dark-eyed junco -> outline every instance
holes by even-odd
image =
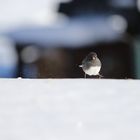
[[[95,52],[91,52],[83,59],[82,64],[83,65],[78,66],[82,68],[85,73],[85,77],[86,79],[86,74],[90,76],[93,76],[91,75],[95,76],[99,76],[100,78],[103,77],[99,74],[101,67],[101,63],[98,57],[97,58],[97,54]]]

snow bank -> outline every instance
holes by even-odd
[[[81,79],[47,79],[43,80],[15,79],[0,79],[0,139],[3,140],[139,140],[140,138],[140,80],[123,80]]]

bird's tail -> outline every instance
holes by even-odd
[[[84,65],[80,65],[78,66],[82,68],[83,66]]]

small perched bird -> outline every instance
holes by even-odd
[[[95,76],[99,76],[100,79],[101,77],[103,76],[99,74],[101,67],[101,62],[97,56],[98,55],[94,52],[90,52],[84,59],[83,58],[82,65],[78,66],[82,68],[85,73],[85,77],[86,79],[86,74],[92,76],[92,75]]]

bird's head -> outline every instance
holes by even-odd
[[[92,52],[88,54],[88,58],[91,60],[95,60],[97,58],[97,54],[94,52]]]

